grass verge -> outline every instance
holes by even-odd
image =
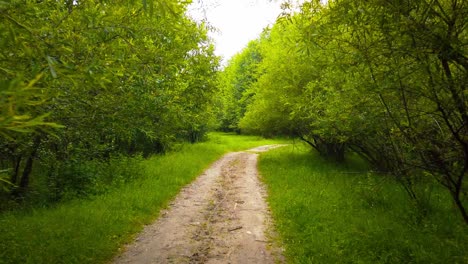
[[[135,166],[144,168],[144,176],[130,183],[110,191],[103,195],[70,201],[51,208],[38,208],[29,210],[6,212],[0,216],[0,263],[103,263],[109,261],[125,243],[130,242],[135,235],[147,224],[156,219],[158,214],[179,191],[181,187],[189,183],[213,162],[226,152],[246,149],[262,145],[278,143],[279,141],[262,139],[254,136],[240,136],[217,133],[211,133],[209,141],[197,144],[180,146],[179,151],[160,156],[155,156],[147,160],[134,162],[142,162],[141,166]]]
[[[261,155],[259,165],[261,174],[268,187],[269,196],[268,200],[280,236],[285,247],[285,254],[289,263],[468,263],[468,229],[462,221],[444,190],[435,187],[426,191],[430,194],[428,201],[429,212],[423,217],[408,200],[407,196],[398,183],[388,177],[366,173],[349,173],[366,170],[364,166],[356,161],[341,167],[326,162],[307,148],[296,145],[275,150]]]

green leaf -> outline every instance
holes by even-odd
[[[56,64],[55,59],[54,59],[48,55],[46,57],[48,64],[50,72],[53,78],[57,78],[57,74],[54,67],[55,62]]]

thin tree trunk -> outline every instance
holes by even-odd
[[[318,149],[317,145],[310,141],[306,139],[302,136],[299,137],[299,138],[310,146],[315,149],[319,152],[320,152],[319,147]]]
[[[453,199],[461,214],[466,224],[468,224],[468,214],[461,200],[460,199],[460,194],[458,193],[452,193]]]
[[[21,180],[19,186],[19,187],[22,193],[23,192],[28,188],[30,180],[30,175],[32,171],[34,159],[35,159],[41,140],[41,139],[38,135],[34,140],[33,147],[31,153],[28,158],[26,162],[25,167],[22,174]]]
[[[22,160],[21,156],[15,158],[13,163],[14,167],[14,169],[12,173],[11,179],[11,183],[15,185],[17,184],[19,171],[20,169],[21,160]]]

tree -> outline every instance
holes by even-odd
[[[241,128],[264,134],[286,134],[298,136],[325,156],[338,161],[343,160],[346,149],[356,152],[368,161],[378,171],[395,176],[403,185],[414,202],[424,210],[424,203],[416,185],[432,184],[433,178],[448,190],[464,220],[468,223],[466,208],[467,140],[467,119],[466,84],[468,79],[466,47],[468,39],[464,29],[467,23],[467,5],[464,1],[448,0],[388,1],[384,0],[366,1],[336,0],[324,4],[319,1],[304,2],[297,14],[287,14],[274,25],[261,49],[262,60],[258,67],[257,81],[252,84],[255,96],[240,124]]]
[[[219,81],[223,97],[221,113],[221,130],[228,131],[235,131],[240,133],[239,121],[244,117],[248,105],[251,103],[254,92],[252,86],[257,80],[256,80],[258,73],[258,66],[262,60],[262,56],[260,52],[260,47],[262,40],[260,37],[260,39],[251,41],[243,51],[237,54],[230,60],[225,68],[220,74]]]
[[[132,155],[138,153],[146,155],[167,150],[175,141],[189,139],[193,141],[202,137],[209,120],[213,114],[208,110],[216,90],[213,81],[217,67],[217,59],[213,54],[205,25],[195,23],[185,15],[186,4],[176,0],[166,1],[40,1],[16,0],[0,4],[1,33],[0,48],[0,71],[5,73],[0,81],[2,94],[9,94],[8,98],[2,98],[0,117],[0,134],[1,170],[8,169],[13,183],[19,185],[26,191],[30,176],[35,167],[46,168],[43,173],[53,181],[61,178],[60,172],[88,160],[99,160],[104,162],[116,154]],[[51,128],[57,128],[59,123],[61,128],[51,133]],[[188,128],[193,130],[182,132]]]

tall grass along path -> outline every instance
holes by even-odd
[[[132,244],[128,245],[124,253],[115,259],[115,263],[270,263],[283,262],[281,254],[274,242],[270,214],[265,199],[265,190],[258,178],[257,167],[258,152],[263,152],[283,145],[269,145],[256,148],[243,152],[233,152],[224,156],[216,162],[191,184],[183,189],[171,204],[169,209],[161,213],[161,217],[154,223],[147,226]]]

